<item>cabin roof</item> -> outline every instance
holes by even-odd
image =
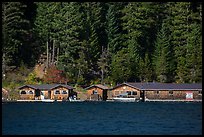
[[[95,84],[97,85],[92,85],[88,87],[85,88],[86,90],[89,89],[93,87],[97,87],[101,89],[110,89],[108,87],[101,84]]]
[[[125,83],[118,85],[117,86],[112,89],[114,89],[125,84],[125,85],[141,90],[202,90],[202,83],[166,83],[150,82],[144,83],[142,82],[138,83],[129,82]]]
[[[62,84],[42,84],[38,85],[24,85],[18,88],[21,89],[25,87],[30,87],[34,89],[47,90],[48,89],[49,90],[54,88],[59,87],[61,86],[67,88],[68,89],[72,89],[74,88],[68,85]]]

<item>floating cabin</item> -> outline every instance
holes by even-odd
[[[116,86],[112,88],[109,96],[108,99],[112,99],[114,97],[118,96],[119,94],[123,94],[128,93],[128,96],[135,97],[136,99],[144,101],[149,100],[202,100],[202,83],[194,83],[190,84],[184,83],[179,84],[177,83],[161,83],[153,82],[150,82],[146,83],[124,83]]]
[[[107,95],[108,89],[110,89],[106,86],[99,84],[95,84],[97,85],[92,85],[84,89],[88,90],[87,91],[87,100],[97,101],[101,100],[99,101],[106,101],[108,96]]]
[[[71,96],[75,94],[75,92],[73,90],[74,88],[68,85],[60,84],[42,84],[40,85],[24,85],[20,87],[19,88],[20,98],[23,100],[39,100],[44,99],[61,100],[66,100]]]

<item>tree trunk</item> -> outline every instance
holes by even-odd
[[[55,54],[54,56],[55,52],[55,40],[53,40],[53,47],[52,51],[53,49],[52,58],[52,66],[54,64],[54,60]]]
[[[57,60],[56,65],[58,63],[59,51],[59,46],[57,49]]]
[[[104,72],[102,68],[101,70],[102,74],[101,75],[101,84],[103,84],[104,74]]]
[[[48,68],[49,64],[49,49],[48,40],[47,43],[47,61],[46,68]]]
[[[2,66],[2,74],[4,80],[5,78],[6,67],[5,54],[6,53],[3,53]]]

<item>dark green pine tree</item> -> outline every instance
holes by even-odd
[[[140,60],[140,59],[144,60],[145,58],[145,54],[149,54],[148,55],[150,59],[153,53],[154,47],[153,43],[154,43],[158,26],[159,26],[160,20],[162,20],[163,12],[163,4],[161,3],[155,3],[147,2],[149,3],[135,2],[129,2],[127,6],[124,8],[123,12],[124,16],[122,17],[123,23],[123,30],[125,30],[124,37],[125,40],[124,45],[127,45],[129,49],[133,64],[131,68],[132,70],[135,74],[133,74],[136,79],[138,79],[143,72],[139,71],[141,67],[140,64],[142,64]],[[150,62],[151,64],[151,59]]]
[[[104,79],[107,77],[108,73],[110,70],[109,64],[111,56],[108,50],[104,49],[106,50],[103,50],[101,55],[100,58],[99,58],[97,63],[100,69],[101,79],[101,84],[104,84],[105,83]]]
[[[187,60],[186,61],[186,66],[188,70],[188,77],[189,81],[187,81],[191,83],[202,82],[202,35],[201,26],[197,24],[192,24],[191,27],[192,30],[189,36],[188,41],[186,56]]]
[[[153,81],[152,80],[153,74],[152,74],[153,72],[151,63],[149,57],[148,52],[147,54],[146,52],[145,57],[144,59],[140,58],[138,64],[139,64],[138,71],[140,72],[139,77],[140,81],[145,82]]]
[[[112,60],[111,67],[111,75],[112,73],[111,77],[113,82],[118,83],[126,82],[130,79],[131,75],[131,71],[130,66],[131,65],[130,61],[130,57],[127,49],[125,48],[123,48],[123,49],[117,52],[117,54],[115,54]]]
[[[53,29],[52,27],[54,19],[53,18],[54,12],[53,7],[55,3],[47,2],[38,2],[37,4],[36,2],[37,8],[36,19],[34,25],[35,23],[35,32],[39,35],[40,39],[39,41],[42,47],[42,52],[46,52],[47,56],[47,60],[46,67],[48,68],[50,66],[51,62],[51,48],[53,47],[52,43],[53,35]],[[42,46],[43,45],[45,46]]]
[[[99,72],[97,62],[100,57],[100,55],[102,51],[102,47],[104,47],[105,46],[101,44],[100,36],[101,38],[101,31],[103,27],[102,15],[102,7],[101,3],[97,2],[84,2],[86,3],[82,3],[83,9],[82,7],[83,19],[83,23],[82,38],[84,47],[85,47],[88,64],[90,69],[89,72],[89,76],[87,76],[91,79],[96,76],[99,76]]]
[[[157,35],[157,38],[155,44],[155,51],[153,59],[154,68],[156,76],[156,80],[160,82],[167,82],[169,78],[168,79],[170,68],[169,70],[170,62],[169,64],[170,58],[170,49],[169,36],[166,31],[167,27],[165,23],[163,23],[160,30]]]
[[[143,35],[143,30],[146,22],[144,18],[145,16],[145,12],[139,7],[142,7],[142,3],[139,3],[129,2],[122,11],[123,15],[122,20],[123,36],[122,34],[123,40],[123,47],[127,47],[129,52],[129,56],[132,58],[130,59],[132,63],[131,67],[131,71],[134,72],[132,77],[137,77],[135,78],[139,79],[140,72],[138,71],[140,66],[139,61],[142,55],[143,55],[141,42],[140,40],[142,39]],[[138,10],[141,9],[141,11]]]
[[[86,58],[86,53],[83,51],[81,51],[77,54],[79,54],[79,59],[76,60],[76,64],[75,68],[78,72],[77,73],[77,78],[76,80],[77,84],[83,85],[87,83],[88,82],[86,77],[89,69],[88,68],[88,64]]]
[[[83,73],[78,74],[80,68],[76,69],[77,63],[78,65],[77,60],[81,58],[81,55],[79,55],[79,52],[82,51],[83,46],[81,40],[82,42],[81,36],[81,32],[83,28],[82,25],[83,20],[82,19],[82,15],[80,12],[81,8],[81,4],[76,2],[73,2],[65,3],[64,2],[60,4],[62,4],[62,8],[60,9],[60,13],[58,17],[61,21],[57,23],[60,29],[59,34],[60,35],[59,40],[59,59],[58,66],[62,69],[67,73],[67,77],[73,82],[77,82],[77,79],[79,75]]]
[[[189,19],[191,22],[191,24],[189,26],[189,35],[187,41],[188,41],[186,59],[187,57],[187,61],[186,66],[188,69],[189,75],[189,82],[201,82],[202,80],[202,42],[202,31],[201,33],[202,27],[202,4],[197,2],[195,3],[191,3],[191,5]]]
[[[117,3],[107,3],[108,7],[106,18],[107,25],[106,26],[107,40],[108,38],[107,47],[108,51],[109,49],[110,54],[114,54],[122,48],[121,38],[119,37],[121,37],[121,33],[120,26],[122,24],[118,24],[121,22],[120,19],[120,13],[119,15],[120,11],[121,5]]]
[[[171,7],[173,21],[172,19],[172,28],[171,26],[172,32],[172,37],[171,35],[172,44],[174,45],[174,49],[176,61],[176,81],[180,83],[183,83],[188,82],[188,70],[186,66],[187,60],[185,55],[187,50],[188,41],[187,41],[189,33],[189,21],[190,7],[190,3],[188,2],[176,2],[174,6]]]
[[[6,71],[9,70],[9,66],[13,65],[14,66],[18,66],[19,64],[18,59],[18,55],[19,49],[23,43],[23,38],[26,34],[27,35],[28,30],[25,28],[24,28],[29,22],[23,18],[24,12],[26,5],[23,4],[19,2],[3,2],[2,5],[2,76],[5,76]]]
[[[187,45],[186,50],[187,48],[186,55],[186,66],[188,70],[188,77],[187,75],[188,82],[193,83],[198,82],[202,82],[202,30],[202,4],[198,2],[191,2],[190,6],[189,23],[189,32],[187,40]]]
[[[35,32],[40,36],[43,43],[43,44],[47,44],[45,43],[48,42],[51,36],[50,35],[52,27],[51,22],[52,24],[52,17],[53,17],[51,13],[49,13],[50,3],[44,2],[40,2],[36,3],[37,7],[35,23],[34,22],[35,26]],[[43,48],[46,49],[46,48],[47,47]]]

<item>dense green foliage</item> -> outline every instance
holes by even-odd
[[[2,5],[2,50],[3,56],[2,60],[3,74],[7,72],[9,67],[13,66],[20,67],[21,62],[30,67],[37,63],[37,58],[40,54],[47,53],[46,70],[52,65],[56,65],[58,69],[62,70],[70,83],[75,83],[83,85],[99,82],[109,84],[113,84],[129,81],[133,82],[144,81],[175,82],[183,83],[202,82],[202,3],[196,2],[120,2],[117,3],[111,2],[104,3],[102,2],[35,2],[37,3],[4,2]],[[25,80],[32,83],[37,78],[32,74]]]

